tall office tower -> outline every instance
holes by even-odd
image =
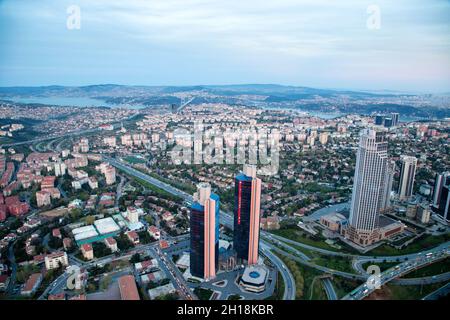
[[[260,223],[260,210],[261,188],[261,179],[256,177],[256,166],[250,165],[244,165],[243,171],[235,177],[235,195],[234,218],[234,234],[233,243],[238,259],[245,260],[250,265],[256,264],[258,261],[259,239]]]
[[[400,201],[406,200],[411,197],[413,193],[415,177],[417,165],[417,158],[409,156],[401,156],[401,171],[399,185],[398,193]]]
[[[432,202],[433,207],[438,208],[439,206],[443,186],[447,179],[450,179],[450,172],[445,172],[441,174],[438,174],[436,178],[435,183],[433,194],[433,204]]]
[[[384,122],[384,127],[389,128],[393,127],[393,119],[390,117],[385,117]]]
[[[434,205],[435,209],[434,211],[443,219],[447,222],[450,222],[450,212],[449,214],[450,208],[450,173],[446,172],[438,176],[436,180],[436,184],[435,188],[439,187],[438,194],[436,194],[436,189],[435,192],[433,202],[437,200],[437,205]]]
[[[393,126],[397,126],[399,123],[399,113],[391,113],[392,123]]]
[[[219,196],[211,192],[211,186],[205,182],[198,185],[198,190],[194,197],[194,202],[191,208],[190,221],[190,271],[192,275],[206,280],[215,279],[218,262],[219,240],[219,213],[220,201]]]
[[[439,206],[437,210],[437,214],[447,222],[450,222],[450,212],[449,214],[450,208],[450,181],[446,181],[448,182],[443,186],[442,190],[441,195]]]
[[[375,116],[375,125],[384,125],[384,116],[379,114]]]
[[[387,152],[388,144],[384,132],[373,129],[364,129],[360,135],[360,143],[357,156],[352,197],[349,224],[345,231],[345,236],[352,241],[363,246],[369,245],[378,240],[379,215],[384,204],[386,189],[386,180],[388,168],[388,157]]]
[[[395,173],[395,163],[396,162],[392,161],[388,163],[388,165],[386,173],[385,185],[382,203],[381,211],[385,211],[389,209],[391,206],[391,201],[390,201],[393,182],[393,178]]]

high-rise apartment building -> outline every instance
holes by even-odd
[[[410,156],[401,156],[401,171],[400,176],[398,193],[399,199],[403,201],[409,199],[413,194],[415,178],[416,171],[417,165],[417,158]]]

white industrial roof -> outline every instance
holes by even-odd
[[[172,283],[169,283],[169,284],[162,286],[149,290],[148,289],[148,294],[149,296],[152,300],[159,296],[171,293],[176,291]]]
[[[108,218],[97,220],[93,223],[100,234],[105,234],[115,232],[120,230],[120,228],[111,217]]]
[[[87,225],[89,226],[86,226],[78,228],[72,230],[72,232],[75,236],[77,234],[86,232],[91,231],[96,231],[94,227],[91,225]]]
[[[76,241],[82,240],[94,237],[99,235],[98,234],[97,231],[93,230],[89,230],[84,232],[78,233],[75,235],[74,236]]]

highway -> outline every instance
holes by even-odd
[[[442,249],[427,253],[428,254],[418,255],[416,258],[402,263],[381,273],[380,278],[380,286],[384,285],[391,281],[404,275],[416,269],[418,269],[427,265],[438,261],[444,259],[449,256],[448,249]],[[343,300],[361,300],[373,293],[376,289],[373,285],[369,286],[367,282],[354,290],[349,294],[344,297]]]
[[[422,300],[437,300],[450,294],[450,283],[447,283],[447,284],[433,292],[424,297]]]
[[[282,260],[271,252],[271,248],[264,243],[261,243],[261,250],[264,255],[274,264],[281,273],[283,280],[285,284],[285,290],[283,296],[283,300],[295,300],[296,294],[296,289],[295,280],[293,276],[287,269],[285,265]]]
[[[130,175],[143,180],[167,192],[180,197],[189,203],[193,202],[192,196],[170,185],[152,177],[141,172],[112,158],[104,157],[104,160],[117,168]],[[282,274],[283,279],[285,282],[285,286],[286,290],[285,295],[286,300],[295,300],[295,281],[292,275],[284,263],[269,251],[274,249],[273,245],[261,239],[260,245],[266,249],[263,253],[269,258]],[[221,216],[220,223],[233,230],[233,218],[231,214],[221,211]],[[263,231],[261,234],[265,234]]]
[[[323,284],[328,298],[328,300],[338,300],[338,298],[333,286],[331,279],[327,277],[322,279]]]

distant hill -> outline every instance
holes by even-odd
[[[369,114],[387,112],[398,112],[404,115],[422,117],[450,117],[450,97],[445,95],[420,95],[393,93],[389,91],[371,92],[344,90],[322,89],[298,86],[289,86],[273,84],[198,85],[190,86],[131,86],[112,84],[100,84],[77,87],[59,86],[25,87],[0,87],[0,99],[6,100],[16,98],[51,97],[86,97],[100,99],[110,104],[123,105],[143,105],[149,107],[160,105],[180,104],[183,98],[190,97],[197,97],[191,104],[210,103],[224,103],[232,105],[244,105],[260,107],[301,109],[306,111],[311,110],[326,112],[332,111],[336,112]]]

